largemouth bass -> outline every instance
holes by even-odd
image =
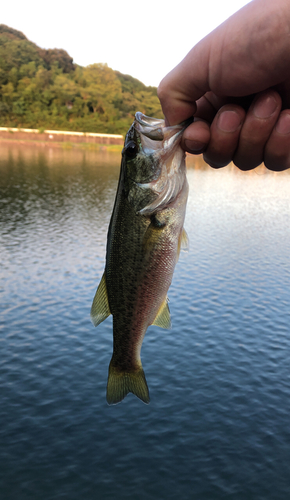
[[[181,247],[187,245],[187,237],[183,228],[188,192],[188,185],[186,177],[185,155],[180,146],[181,135],[191,120],[175,126],[166,127],[163,119],[150,118],[138,112],[133,123],[126,136],[122,156],[120,176],[115,202],[108,232],[105,270],[94,298],[91,310],[91,318],[94,325],[98,325],[111,314],[113,315],[113,353],[109,368],[107,388],[107,403],[114,404],[120,402],[130,391],[145,403],[149,403],[149,392],[141,362],[140,353],[143,339],[149,325],[156,325],[162,328],[170,328],[171,324],[167,294]]]

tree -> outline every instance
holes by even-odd
[[[114,71],[105,64],[94,64],[83,68],[74,64],[73,60],[64,49],[42,49],[27,39],[24,34],[5,25],[0,25],[0,126],[20,126],[30,128],[40,128],[61,129],[110,133],[126,133],[132,122],[135,114],[138,110],[148,115],[161,117],[162,114],[155,87],[146,87],[143,83],[129,75]]]
[[[105,64],[98,64],[90,65],[83,69],[81,81],[82,84],[81,89],[81,94],[87,105],[90,112],[104,114],[106,109],[110,109],[113,103],[121,94],[122,89],[121,84],[113,70]]]
[[[43,60],[47,69],[52,69],[53,65],[57,65],[64,73],[69,73],[75,70],[76,66],[73,62],[73,60],[65,50],[61,49],[55,49],[49,49],[47,50],[43,49],[39,49],[39,54]]]

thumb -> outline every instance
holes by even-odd
[[[198,43],[190,52],[174,69],[163,78],[158,87],[157,92],[166,121],[171,125],[177,124],[194,115],[196,111],[196,101],[209,90],[207,71],[207,64],[205,51],[206,47],[201,51]],[[194,65],[189,64],[189,60],[194,61]],[[203,59],[200,61],[200,56]]]

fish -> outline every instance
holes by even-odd
[[[151,118],[137,111],[133,124],[126,134],[122,156],[119,181],[114,206],[108,230],[105,269],[91,306],[91,320],[96,327],[112,313],[113,319],[113,352],[109,368],[106,399],[109,405],[120,403],[128,393],[132,393],[147,405],[150,400],[148,387],[142,365],[140,353],[143,340],[148,327],[154,325],[167,329],[171,328],[171,321],[167,295],[181,248],[188,247],[188,238],[183,226],[188,195],[188,184],[186,176],[185,154],[180,145],[182,133],[193,120],[190,119],[178,125],[166,126],[164,119]]]

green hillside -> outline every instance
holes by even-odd
[[[27,39],[25,34],[0,23],[0,126],[110,133],[120,133],[125,134],[132,122],[136,111],[141,111],[149,116],[162,117],[161,109],[155,87],[147,87],[141,82],[131,76],[114,71],[105,64],[95,64],[84,67],[74,64],[73,60],[64,49],[42,49]]]

